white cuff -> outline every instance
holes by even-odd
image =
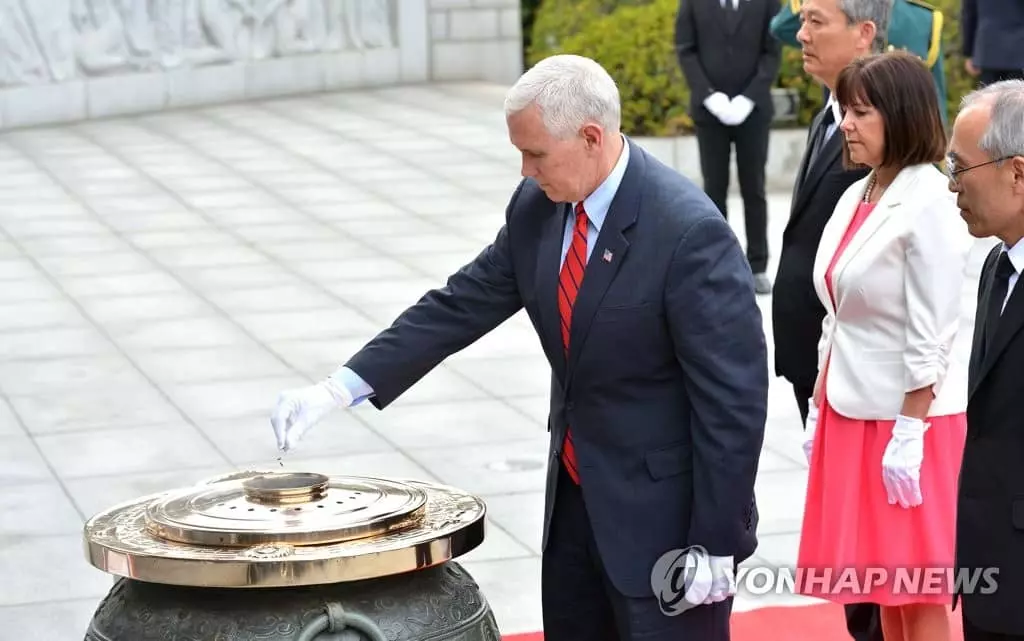
[[[920,419],[909,417],[899,414],[896,418],[893,433],[893,437],[919,437],[928,429],[929,425]]]
[[[694,563],[693,577],[692,581],[685,591],[683,596],[684,600],[693,605],[699,605],[703,604],[710,594],[713,585],[714,579],[711,568],[709,558],[702,554],[698,555],[688,554],[688,558],[686,564]]]
[[[338,407],[347,408],[351,406],[354,400],[352,394],[341,380],[338,380],[333,374],[325,379],[320,383],[331,395]]]
[[[933,393],[937,395],[943,384],[949,367],[950,355],[941,349],[936,349],[932,357],[905,359],[905,391],[909,392],[931,386],[933,387]]]

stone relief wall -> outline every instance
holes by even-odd
[[[0,87],[26,86],[64,82],[78,78],[138,72],[162,71],[314,53],[326,53],[397,47],[396,0],[0,0]]]

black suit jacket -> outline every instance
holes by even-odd
[[[757,517],[753,492],[766,418],[768,381],[766,345],[749,266],[733,232],[701,189],[630,142],[630,160],[588,263],[574,309],[568,359],[564,356],[557,303],[557,284],[564,227],[570,206],[550,201],[532,179],[522,181],[508,205],[505,225],[477,258],[450,277],[446,286],[429,292],[346,364],[374,388],[373,405],[383,409],[449,355],[466,347],[525,306],[552,369],[549,429],[551,433],[544,538],[546,546],[562,441],[571,423],[583,495],[603,564],[617,589],[630,596],[650,596],[652,567],[663,553],[690,544],[702,544],[710,554],[745,558],[754,552]]]
[[[968,428],[959,481],[957,511],[956,562],[957,572],[969,572],[979,568],[998,568],[996,591],[986,594],[979,590],[960,595],[964,614],[975,626],[989,631],[1012,635],[1024,635],[1024,610],[1020,606],[1024,588],[1024,425],[1021,411],[1024,392],[1024,282],[1018,281],[1007,303],[995,336],[986,335],[987,309],[1000,243],[987,256],[981,274],[974,336],[969,367]],[[990,585],[982,578],[977,587],[985,588]]]
[[[757,110],[761,110],[769,121],[774,114],[771,88],[777,76],[781,60],[781,44],[770,33],[770,22],[780,7],[778,0],[740,0],[738,10],[724,10],[720,0],[681,0],[676,19],[675,44],[678,58],[690,90],[690,114],[695,123],[718,121],[703,105],[704,99],[719,90],[731,98],[741,94],[753,101]]]
[[[814,290],[812,272],[818,246],[824,227],[832,215],[838,200],[850,185],[867,175],[867,169],[845,170],[842,161],[842,136],[838,128],[832,135],[813,165],[809,165],[809,148],[805,152],[793,190],[790,217],[784,232],[772,301],[772,313],[776,374],[799,386],[812,388],[817,374],[817,346],[825,311]],[[811,126],[808,140],[812,140],[820,126],[823,112],[819,112]]]

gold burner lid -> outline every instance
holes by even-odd
[[[92,517],[84,527],[86,556],[92,565],[108,573],[149,582],[202,587],[281,587],[323,584],[380,577],[434,566],[471,551],[483,541],[485,506],[481,499],[452,487],[418,481],[324,475],[315,473],[274,471],[247,471],[228,474],[191,487],[176,489],[118,504]]]
[[[333,543],[382,534],[394,530],[418,525],[422,520],[426,505],[426,491],[407,484],[380,479],[334,478],[315,473],[281,472],[255,475],[233,482],[225,482],[171,492],[149,504],[146,513],[147,529],[157,537],[182,543],[234,547],[244,547],[265,543],[288,543],[298,545]]]

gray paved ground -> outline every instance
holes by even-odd
[[[233,469],[271,464],[276,454],[267,415],[278,390],[314,381],[328,373],[427,288],[436,285],[493,238],[518,175],[517,157],[505,136],[500,87],[466,85],[404,88],[252,103],[0,135],[0,484],[0,637],[17,641],[78,639],[111,578],[85,564],[79,533],[84,519],[117,501],[189,483]],[[382,414],[367,406],[333,415],[285,459],[288,465],[332,473],[408,476],[448,482],[486,497],[491,525],[486,543],[464,559],[490,599],[505,633],[540,629],[539,558],[548,370],[527,320],[520,315],[443,365]],[[786,383],[773,380],[768,434],[758,486],[762,520],[760,557],[784,564],[794,560],[806,472],[800,455],[797,411]],[[770,197],[771,243],[777,249],[788,207],[788,195]],[[737,608],[758,607],[779,599],[741,598]],[[742,218],[733,224],[742,240]]]

